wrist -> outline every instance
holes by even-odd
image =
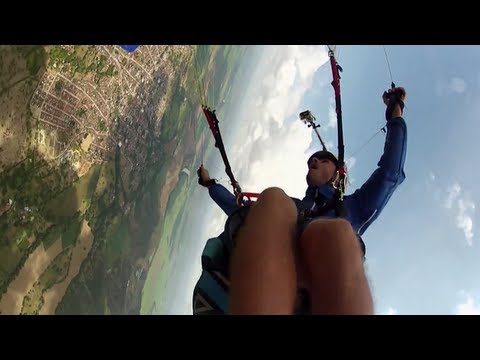
[[[216,179],[210,179],[204,182],[204,186],[209,187],[215,184],[216,184]]]

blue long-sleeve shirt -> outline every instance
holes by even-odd
[[[387,122],[386,140],[383,153],[378,163],[377,168],[363,185],[352,194],[344,197],[347,214],[346,218],[358,234],[362,235],[371,224],[375,221],[386,205],[395,190],[405,180],[404,165],[406,157],[407,139],[407,129],[405,121],[401,116]],[[209,195],[229,217],[237,208],[235,196],[220,184],[214,184],[209,187]],[[319,186],[309,186],[306,191],[305,196],[302,200],[293,198],[298,209],[311,209],[315,207],[315,200],[319,193],[323,195],[327,201],[334,196],[334,190],[329,184]],[[334,217],[336,213],[332,210],[321,216]]]

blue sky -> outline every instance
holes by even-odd
[[[479,171],[476,166],[477,133],[480,129],[478,121],[480,106],[480,46],[411,46],[386,46],[394,82],[406,88],[407,98],[404,115],[408,128],[408,145],[405,169],[406,179],[393,196],[381,215],[363,236],[367,249],[366,269],[378,314],[433,314],[480,313],[480,276],[478,220],[476,209],[480,194],[474,183]],[[293,47],[273,46],[266,49],[256,71],[256,79],[247,90],[249,100],[234,121],[242,121],[240,131],[225,141],[232,166],[244,190],[259,192],[267,186],[280,186],[291,196],[302,197],[305,190],[306,158],[321,145],[309,129],[298,120],[298,113],[309,108],[322,126],[320,130],[330,149],[336,154],[337,139],[333,106],[333,91],[331,85],[331,73],[324,46]],[[338,60],[344,70],[341,82],[344,124],[345,152],[348,157],[385,124],[381,95],[391,82],[383,48],[379,46],[339,46]],[[383,150],[384,136],[382,132],[351,160],[349,171],[351,184],[347,192],[352,192],[363,183],[374,170]],[[207,238],[220,233],[225,217],[213,203],[206,213],[215,220],[206,224],[199,246],[200,250]],[[224,177],[220,166],[210,169],[213,177]]]

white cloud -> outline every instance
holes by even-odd
[[[434,173],[432,172],[430,172],[429,175],[429,177],[431,181],[435,181],[436,177]]]
[[[333,154],[338,155],[338,149],[337,149],[332,141],[323,139],[323,137],[321,138],[325,141],[325,145],[328,151],[332,152]]]
[[[456,305],[455,310],[455,315],[480,315],[480,304],[479,302],[474,300],[474,298],[470,295],[466,295],[466,300],[463,302]]]
[[[337,120],[335,106],[335,102],[333,97],[331,97],[329,101],[328,121],[327,125],[326,126],[327,129],[330,128],[336,129],[337,125]]]
[[[450,90],[453,92],[461,94],[461,93],[465,92],[466,88],[466,81],[461,78],[457,77],[453,77],[450,81]]]
[[[346,161],[346,166],[348,171],[352,171],[351,170],[354,166],[356,163],[356,158],[352,156],[353,157],[348,158]]]
[[[223,211],[218,208],[216,208],[211,212],[213,212],[212,216],[209,217],[210,220],[206,229],[208,235],[206,236],[215,236],[219,234],[223,231],[224,227],[227,217]]]
[[[253,133],[253,139],[256,140],[260,138],[263,134],[263,127],[259,126],[256,126]],[[251,141],[252,140],[248,141],[251,142]]]
[[[435,87],[435,92],[438,96],[449,95],[454,93],[458,94],[462,94],[466,91],[467,87],[465,80],[459,77],[452,77],[450,80],[442,79],[437,80]]]
[[[454,200],[460,195],[461,189],[460,185],[457,183],[455,183],[447,189],[447,193],[448,195],[445,203],[445,207],[448,209],[451,209],[453,204]]]
[[[474,237],[473,229],[474,225],[473,221],[473,217],[475,209],[475,203],[466,196],[461,196],[462,190],[461,186],[457,183],[455,183],[447,189],[447,198],[444,204],[445,208],[450,209],[456,212],[455,218],[455,222],[456,226],[464,232],[465,238],[469,246],[473,246],[473,235]]]
[[[473,220],[470,214],[474,213],[475,205],[472,201],[461,198],[458,201],[458,213],[456,217],[456,222],[457,226],[464,231],[465,237],[467,239],[467,243],[471,246],[473,245]]]
[[[247,92],[252,94],[253,101],[245,101],[244,113],[251,116],[242,116],[242,126],[236,133],[235,148],[242,148],[242,152],[231,151],[231,164],[244,191],[259,192],[270,186],[278,186],[284,189],[289,196],[303,197],[306,187],[305,177],[307,169],[306,161],[310,153],[309,148],[312,142],[312,131],[298,120],[298,115],[303,109],[299,108],[305,94],[312,86],[315,72],[329,60],[325,46],[280,46],[278,47],[266,47],[265,56],[260,60],[257,72],[259,81],[251,84]],[[250,136],[249,143],[245,143],[245,139]]]
[[[390,307],[388,307],[386,311],[379,313],[379,315],[398,315],[398,313],[397,309]]]

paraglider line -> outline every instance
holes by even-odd
[[[384,51],[387,64],[391,80],[392,83],[392,87],[394,87],[393,77],[392,74],[390,65],[388,57],[385,46],[383,44],[382,46]]]

